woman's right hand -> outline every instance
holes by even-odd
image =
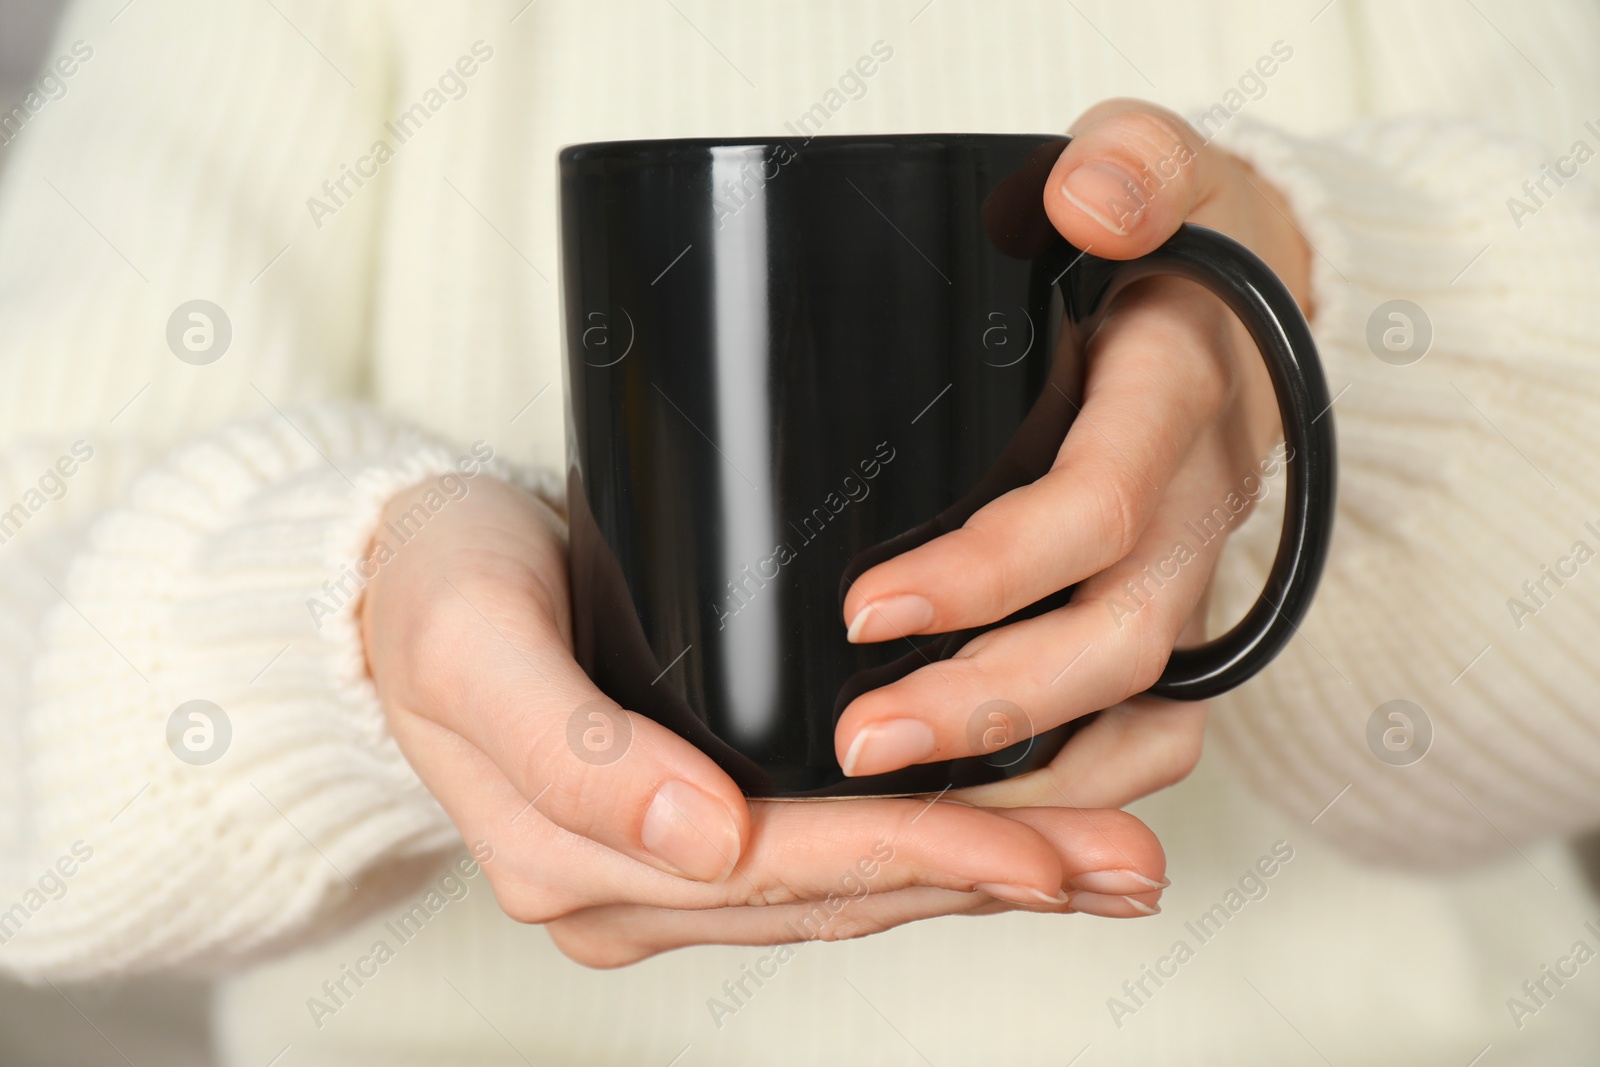
[[[536,497],[481,473],[464,496],[447,502],[379,569],[362,594],[361,625],[369,665],[394,735],[409,761],[468,841],[493,849],[484,868],[500,906],[517,921],[546,924],[565,953],[590,966],[615,966],[694,943],[767,944],[861,936],[920,918],[1016,907],[1130,917],[1152,913],[1163,883],[1164,855],[1149,828],[1121,811],[1051,807],[993,810],[916,798],[841,800],[822,803],[747,802],[733,781],[707,756],[671,731],[604,698],[572,658],[564,525]],[[606,712],[628,725],[608,735],[625,748],[599,754],[568,739],[593,728],[606,738]],[[391,500],[383,521],[401,520],[433,487],[423,484]]]

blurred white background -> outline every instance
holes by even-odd
[[[29,988],[0,981],[0,1065],[11,1067],[125,1067],[128,1063],[165,1067],[205,1067],[211,1062],[206,1024],[209,991],[204,985],[163,981],[143,981],[96,987]],[[45,58],[65,0],[0,0],[0,113],[20,103]],[[26,131],[9,146],[0,146],[0,173],[8,156],[26,137]]]

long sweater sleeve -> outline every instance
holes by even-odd
[[[390,494],[468,464],[483,478],[507,472],[396,420],[328,401],[360,394],[379,192],[341,202],[336,225],[313,229],[301,220],[328,164],[369,143],[389,90],[381,7],[358,3],[191,9],[179,34],[161,17],[116,19],[116,4],[76,6],[56,51],[77,58],[64,96],[49,100],[19,136],[0,216],[0,849],[0,968],[29,977],[73,978],[162,967],[222,968],[348,919],[458,840],[387,734],[354,624],[359,562]],[[167,334],[174,308],[198,298],[223,308],[232,342],[215,360],[184,359]],[[114,181],[95,181],[80,159],[89,150],[119,170]],[[204,700],[202,720],[177,709]]]
[[[553,152],[562,142],[774,129],[811,108],[859,51],[883,36],[898,57],[829,121],[828,133],[900,129],[1057,129],[1101,97],[1153,90],[1177,107],[1215,98],[1277,33],[1277,8],[1242,1],[1169,7],[1172,28],[1124,56],[1105,41],[1139,42],[1149,14],[1131,5],[1090,5],[1095,35],[1078,6],[1039,0],[1018,7],[1015,63],[972,45],[996,25],[988,6],[938,5],[913,25],[862,3],[820,1],[798,32],[752,5],[496,5],[357,0],[167,6],[80,1],[50,56],[75,69],[16,137],[0,202],[0,522],[20,504],[20,532],[0,543],[0,968],[32,976],[79,976],[184,964],[224,967],[340,926],[454,841],[448,825],[389,739],[360,659],[347,580],[387,492],[448,470],[488,426],[504,459],[560,454]],[[1569,100],[1556,115],[1516,49],[1460,4],[1341,1],[1292,38],[1299,56],[1256,108],[1277,127],[1234,116],[1220,138],[1286,192],[1315,253],[1315,330],[1330,372],[1344,466],[1335,557],[1303,633],[1261,679],[1218,703],[1217,736],[1253,785],[1353,849],[1386,859],[1457,862],[1599,820],[1600,720],[1586,647],[1597,620],[1587,564],[1515,621],[1505,602],[1563,560],[1600,510],[1585,482],[1594,408],[1596,206],[1587,171],[1514,220],[1505,202],[1586,134],[1581,108],[1600,105],[1587,45],[1600,38],[1593,4],[1523,10],[1516,36]],[[1393,698],[1425,707],[1435,735],[1426,758],[1406,768],[1379,763],[1366,740],[1371,712]],[[1432,349],[1419,363],[1391,366],[1365,346],[1371,312],[1389,299],[1412,299],[1432,320]],[[1271,500],[1237,537],[1217,582],[1219,624],[1242,612],[1275,541]],[[229,749],[211,765],[180,760],[168,734],[174,711],[190,700],[209,700],[229,716]],[[199,299],[224,309],[232,343],[211,363],[181,360],[167,337],[176,310]],[[400,153],[360,183],[380,139]],[[1503,129],[1544,116],[1528,141]],[[364,398],[383,414],[334,403]]]
[[[13,565],[7,576],[37,595],[6,600],[8,629],[35,636],[14,695],[7,775],[16,774],[26,793],[6,807],[21,848],[8,849],[9,932],[0,960],[19,973],[69,976],[160,966],[232,965],[338,914],[384,899],[386,877],[459,841],[390,738],[366,671],[354,614],[378,513],[394,491],[459,471],[450,450],[387,420],[351,410],[312,409],[256,422],[237,422],[180,448],[135,480],[120,502],[99,515],[61,577]],[[73,874],[48,879],[62,856]],[[444,480],[457,498],[471,479]],[[467,456],[475,478],[492,477]],[[400,534],[386,538],[404,552]]]
[[[1218,702],[1217,736],[1249,782],[1355,852],[1383,861],[1426,866],[1453,864],[1600,824],[1600,664],[1592,654],[1600,629],[1600,569],[1586,564],[1600,549],[1600,501],[1591,472],[1600,404],[1600,201],[1578,167],[1600,144],[1600,128],[1574,126],[1572,142],[1546,145],[1483,124],[1417,117],[1366,121],[1336,136],[1303,139],[1240,118],[1218,140],[1284,191],[1312,249],[1314,329],[1328,374],[1342,467],[1335,547],[1317,601],[1294,643],[1257,681]],[[1257,589],[1275,547],[1280,505],[1246,527],[1219,578],[1215,625],[1237,618]]]

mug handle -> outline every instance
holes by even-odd
[[[1336,447],[1326,380],[1308,325],[1286,286],[1262,261],[1240,243],[1216,231],[1184,223],[1164,245],[1138,260],[1112,261],[1084,254],[1063,281],[1069,284],[1068,305],[1083,310],[1082,324],[1091,333],[1115,295],[1133,281],[1154,275],[1174,275],[1197,282],[1219,297],[1241,320],[1263,355],[1276,393],[1286,443],[1289,449],[1284,524],[1274,562],[1260,597],[1241,621],[1226,633],[1197,647],[1174,650],[1159,680],[1146,694],[1173,700],[1200,701],[1226,692],[1254,676],[1289,642],[1308,610],[1330,547],[1336,490]]]

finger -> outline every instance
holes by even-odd
[[[551,936],[564,953],[588,966],[605,967],[625,965],[665,951],[696,944],[775,945],[814,940],[835,941],[865,936],[921,919],[951,914],[987,914],[1019,908],[1062,913],[1073,911],[1117,917],[1139,917],[1156,913],[1166,864],[1158,840],[1138,819],[1119,811],[1071,811],[1047,808],[1006,811],[1003,817],[1032,827],[1056,847],[1073,891],[1065,903],[1020,905],[984,894],[928,887],[872,892],[837,890],[825,897],[803,903],[681,911],[626,904],[587,909],[551,924]],[[780,952],[774,962],[788,959]]]
[[[587,906],[633,903],[686,910],[785,903],[863,892],[889,892],[915,886],[934,886],[968,893],[977,889],[1021,903],[1063,901],[1060,847],[1028,826],[972,806],[915,799],[853,800],[808,803],[754,802],[748,848],[729,877],[715,884],[690,882],[642,865],[633,858],[561,828],[543,816],[543,800],[530,804],[482,753],[463,739],[428,721],[408,716],[397,729],[418,731],[407,746],[465,839],[490,844],[497,856],[494,883],[503,910],[526,922],[545,922]]]
[[[1167,886],[1164,852],[1154,834],[1138,817],[1119,811],[1053,806],[1007,808],[1005,816],[1033,827],[1059,847],[1070,910],[1113,918],[1144,917],[1158,913],[1160,892]]]
[[[1076,247],[1110,259],[1130,259],[1150,253],[1174,233],[1183,221],[1222,192],[1227,163],[1187,122],[1171,111],[1139,100],[1115,99],[1100,103],[1083,114],[1070,130],[1074,138],[1059,158],[1046,185],[1045,208],[1054,226]]]
[[[627,965],[673,949],[705,944],[753,946],[784,946],[807,941],[841,941],[867,936],[922,919],[969,912],[1011,910],[1018,906],[978,893],[920,887],[857,898],[843,898],[765,907],[735,907],[698,911],[683,911],[635,905],[614,905],[584,910],[549,924],[550,937],[566,956],[589,967],[607,968]],[[780,947],[753,965],[773,972],[795,952]],[[1067,910],[1065,903],[1028,910]]]
[[[948,797],[988,807],[1025,807],[1047,805],[1117,809],[1183,780],[1194,770],[1202,750],[1207,710],[1206,702],[1187,703],[1135,697],[1100,713],[1071,738],[1047,767],[1011,779],[954,791]]]
[[[1211,444],[1175,479],[1166,501],[1132,554],[1080,585],[1071,603],[1060,609],[979,635],[951,659],[934,662],[891,684],[862,694],[845,709],[835,731],[836,750],[847,775],[877,774],[912,764],[992,752],[1093,710],[1109,707],[1145,690],[1158,679],[1174,644],[1205,590],[1227,532],[1244,517],[1224,503],[1247,498],[1221,486],[1226,465]],[[1218,514],[1230,523],[1217,530]]]
[[[1063,899],[1060,848],[1028,826],[972,806],[905,798],[804,802],[753,802],[752,831],[746,853],[731,877],[716,887],[669,886],[643,900],[631,871],[612,869],[592,887],[595,902],[642,902],[682,909],[741,905],[765,906],[846,894],[889,892],[919,886],[970,892],[975,890],[1023,904],[1058,903]]]
[[[852,642],[886,641],[916,633],[942,633],[991,623],[1104,569],[1126,556],[1139,540],[1201,428],[1212,423],[1228,401],[1232,385],[1228,360],[1212,354],[1228,351],[1232,318],[1209,296],[1193,286],[1165,281],[1132,297],[1097,334],[1085,399],[1049,473],[1000,497],[976,512],[962,527],[868,570],[853,582],[842,607]]]
[[[541,603],[545,591],[500,575],[456,574],[439,594],[438,605],[410,646],[424,650],[417,696],[436,720],[486,754],[526,802],[535,802],[543,816],[565,829],[672,874],[701,881],[725,879],[737,862],[749,829],[747,806],[737,786],[710,758],[666,728],[642,716],[625,711],[603,695],[571,658],[554,618]]]

